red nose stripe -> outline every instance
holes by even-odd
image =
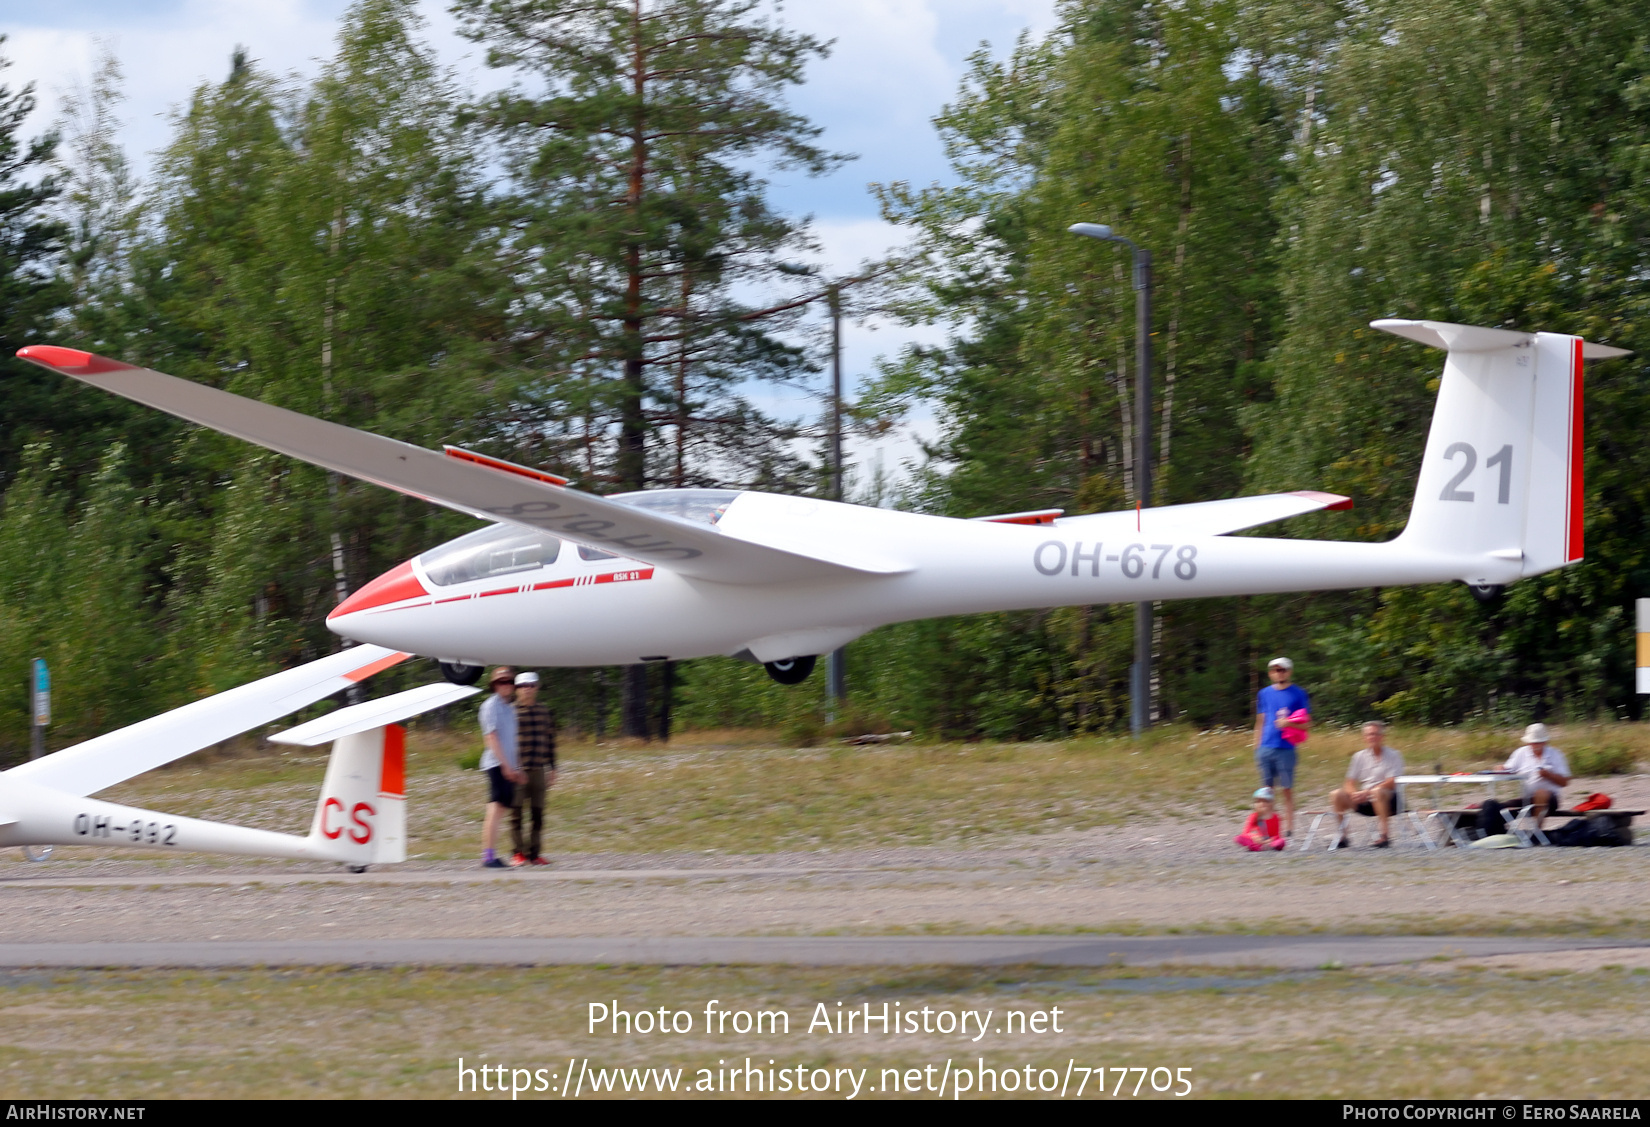
[[[422,596],[428,593],[414,574],[410,561],[401,564],[370,582],[338,605],[327,618],[331,619],[371,608]]]
[[[92,375],[136,368],[129,364],[75,349],[48,345],[29,345],[17,351],[18,358],[73,375]]]

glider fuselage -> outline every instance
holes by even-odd
[[[726,535],[759,528],[762,540],[801,550],[849,543],[889,568],[889,573],[759,584],[726,584],[620,558],[589,559],[570,542],[540,552],[549,562],[442,584],[440,548],[405,564],[364,588],[332,614],[327,625],[342,636],[468,664],[597,665],[742,653],[765,662],[831,650],[882,624],[939,616],[1082,605],[1439,581],[1463,577],[1462,558],[1415,551],[1399,540],[1386,545],[1199,535],[1128,512],[1102,522],[1082,517],[1031,526],[954,519],[749,492],[734,495],[717,524]],[[1481,582],[1509,582],[1518,577],[1518,563],[1485,557],[1472,563]],[[521,529],[497,525],[496,544],[521,543]]]

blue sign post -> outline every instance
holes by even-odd
[[[32,663],[30,679],[32,694],[31,759],[39,759],[44,753],[44,732],[51,720],[51,698],[49,669],[45,660],[36,658]]]

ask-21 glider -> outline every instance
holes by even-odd
[[[396,720],[456,698],[488,662],[560,667],[622,664],[728,654],[761,662],[781,682],[806,678],[816,658],[883,624],[936,616],[1057,606],[1458,581],[1484,593],[1583,558],[1583,361],[1627,354],[1574,336],[1409,320],[1382,320],[1372,326],[1447,352],[1408,525],[1394,541],[1371,543],[1235,537],[1230,534],[1313,511],[1351,507],[1346,497],[1306,491],[1072,517],[1055,510],[958,519],[741,490],[669,489],[602,497],[572,489],[561,477],[453,447],[431,451],[82,351],[31,345],[17,355],[75,379],[325,468],[471,514],[491,523],[399,565],[347,597],[327,618],[331,630],[361,645],[0,774],[0,844],[102,843],[336,860],[357,867],[404,857],[404,811]],[[84,797],[126,778],[331,696],[376,667],[413,653],[438,659],[449,681],[331,714],[282,736],[336,743],[310,833],[304,838],[156,814]]]
[[[1236,537],[1228,534],[1351,502],[1333,494],[1304,491],[1091,515],[1065,516],[1059,510],[959,519],[739,490],[667,489],[602,497],[572,489],[560,477],[453,447],[434,452],[89,353],[31,345],[18,356],[100,388],[328,469],[449,507],[494,523],[410,559],[361,588],[332,611],[327,625],[343,637],[436,658],[460,681],[491,661],[551,667],[623,664],[727,654],[763,662],[778,680],[801,680],[819,656],[887,623],[946,615],[1076,605],[1461,580],[1483,591],[1577,561],[1582,555],[1582,361],[1625,354],[1572,336],[1409,320],[1382,320],[1374,327],[1448,352],[1408,526],[1390,543],[1365,543]]]

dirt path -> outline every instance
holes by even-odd
[[[356,877],[332,867],[276,863],[103,860],[0,864],[0,942],[148,940],[762,935],[1213,930],[1407,932],[1588,929],[1604,934],[1650,933],[1650,902],[1643,889],[1650,848],[1425,853],[1417,848],[1255,856],[1230,847],[1228,819],[1180,819],[1148,825],[1024,838],[994,849],[885,849],[734,856],[711,854],[592,854],[563,856],[552,871],[489,874],[468,865],[414,863]]]

